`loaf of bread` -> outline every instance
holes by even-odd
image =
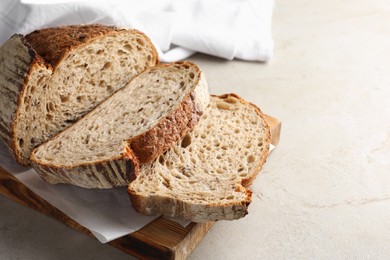
[[[1,46],[0,51],[0,135],[19,163],[23,165],[28,165],[31,152],[35,147],[49,139],[72,124],[78,119],[126,84],[130,80],[148,67],[153,66],[158,62],[157,52],[148,37],[139,31],[100,25],[79,25],[44,29],[33,32],[26,36],[15,35]]]
[[[32,152],[31,159],[33,166],[43,179],[51,183],[67,183],[87,188],[110,188],[118,186],[126,186],[134,177],[134,173],[138,171],[139,163],[146,163],[153,160],[182,138],[196,125],[207,106],[210,98],[204,78],[200,70],[196,65],[188,62],[151,66],[74,124],[47,142],[39,146]]]
[[[128,190],[133,206],[137,211],[149,215],[159,214],[170,217],[178,217],[196,222],[200,222],[223,219],[228,220],[237,219],[245,216],[251,200],[251,192],[248,188],[260,170],[266,159],[269,148],[270,136],[269,127],[262,112],[254,105],[245,101],[235,94],[229,94],[221,96],[213,96],[209,105],[196,128],[185,136],[182,140],[171,147],[167,152],[160,156],[153,162],[141,165],[140,170],[134,181],[129,184]]]

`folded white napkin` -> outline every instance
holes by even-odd
[[[146,0],[142,1],[134,0],[120,1],[116,0],[104,1],[71,1],[59,0],[55,1],[43,0],[24,0],[20,1],[8,0],[0,0],[0,45],[15,32],[26,34],[38,28],[74,24],[99,23],[136,28],[144,32],[152,39],[158,50],[162,62],[170,62],[186,58],[196,52],[205,53],[230,60],[236,58],[245,60],[266,61],[272,56],[273,46],[271,27],[273,0]]]

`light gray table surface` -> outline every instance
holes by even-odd
[[[273,32],[275,43],[274,58],[268,63],[229,61],[198,54],[190,59],[198,64],[204,71],[212,93],[217,94],[233,92],[260,106],[264,112],[282,120],[283,124],[280,144],[270,157],[252,187],[254,193],[248,216],[239,221],[217,222],[188,259],[390,259],[390,2],[385,0],[328,1],[276,0],[273,21]],[[0,259],[130,259],[127,254],[68,228],[58,222],[0,196]]]

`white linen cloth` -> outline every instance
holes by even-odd
[[[196,52],[200,52],[230,60],[236,58],[245,60],[262,61],[267,61],[272,57],[273,45],[271,27],[273,0],[145,0],[141,1],[135,0],[120,1],[116,0],[100,1],[32,0],[0,0],[0,45],[15,33],[25,34],[39,28],[73,24],[98,23],[136,28],[144,32],[152,39],[158,50],[162,62],[170,62],[184,59]]]

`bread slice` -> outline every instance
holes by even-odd
[[[34,148],[67,127],[126,84],[130,80],[148,67],[153,66],[159,61],[156,50],[149,38],[139,31],[100,25],[79,25],[44,29],[32,32],[26,36],[15,35],[1,46],[0,51],[0,135],[19,163],[23,165],[28,165],[31,152]]]
[[[150,162],[167,150],[172,144],[180,140],[198,122],[210,99],[204,78],[200,70],[196,65],[189,62],[153,66],[136,77],[128,84],[74,124],[47,142],[39,146],[32,152],[31,159],[34,167],[43,179],[51,183],[68,183],[87,188],[109,188],[126,185],[133,179],[139,163]]]
[[[251,200],[251,191],[247,188],[252,182],[260,170],[266,159],[269,148],[270,136],[269,127],[262,112],[254,105],[245,101],[235,94],[229,94],[221,96],[213,96],[208,107],[196,128],[185,136],[183,140],[173,146],[165,153],[152,162],[141,166],[135,180],[127,187],[133,206],[137,211],[149,215],[159,214],[170,217],[177,217],[196,222],[200,222],[223,219],[228,220],[237,219],[245,216]]]

